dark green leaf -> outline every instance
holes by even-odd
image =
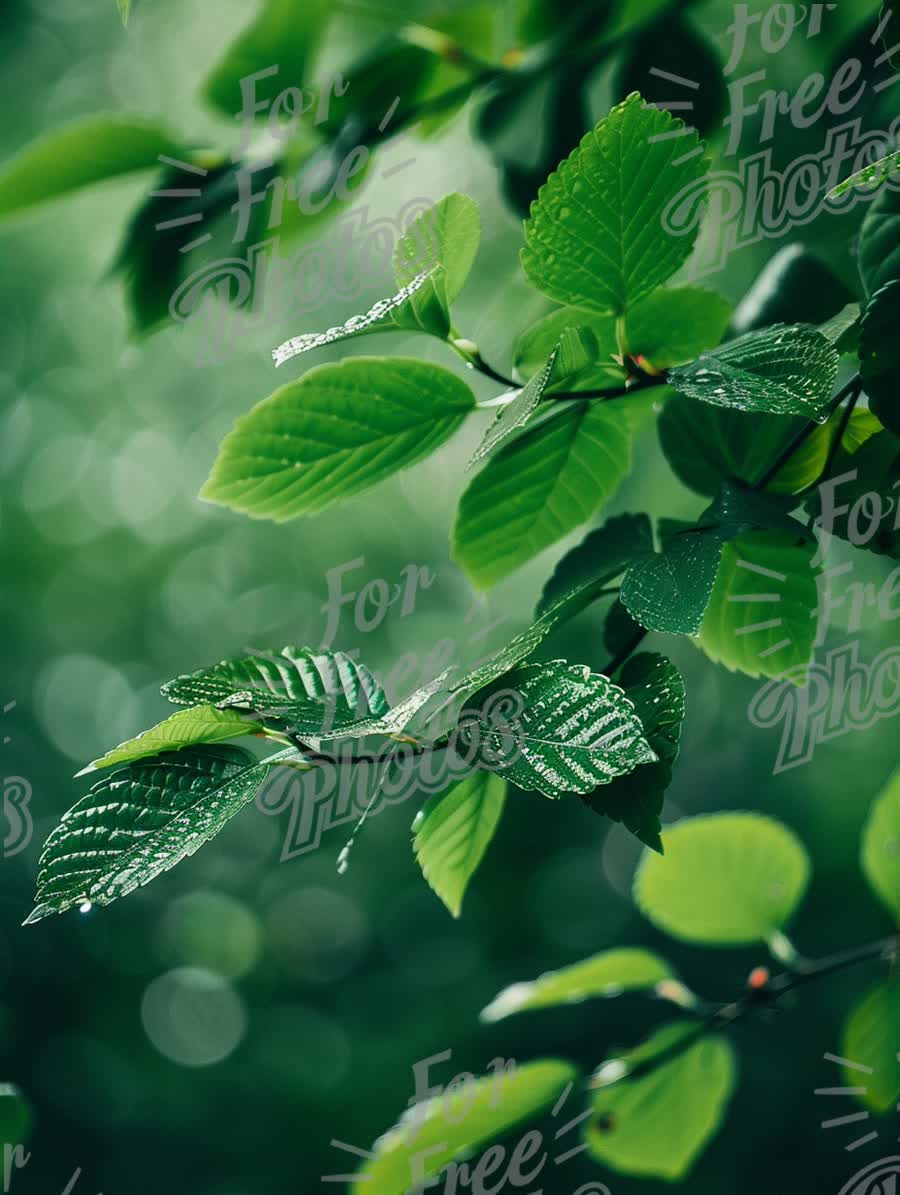
[[[822,529],[824,513],[824,533],[852,543],[856,547],[896,558],[900,557],[900,522],[897,515],[897,502],[900,491],[900,439],[887,430],[872,435],[853,452],[846,443],[836,457],[827,482],[823,482],[810,497],[807,507],[817,526]]]
[[[378,717],[387,714],[389,707],[383,690],[368,669],[340,652],[314,652],[307,648],[287,646],[278,651],[249,653],[173,679],[162,686],[161,694],[174,703],[192,705],[201,701],[224,707],[240,707],[287,722],[301,735],[335,737],[338,732],[371,715]]]
[[[678,754],[681,728],[685,713],[685,687],[680,673],[666,657],[653,653],[641,653],[628,660],[623,667],[618,679],[640,718],[647,741],[657,757],[657,761],[644,764],[584,797],[584,801],[594,812],[622,823],[641,841],[655,851],[662,852],[660,814]]]
[[[660,552],[644,556],[631,564],[622,583],[620,599],[633,618],[650,630],[693,635],[699,631],[717,575],[724,539],[720,531],[713,529],[691,530],[672,535],[663,545]]]
[[[642,725],[630,700],[605,675],[592,673],[586,666],[555,662],[520,667],[502,678],[503,693],[511,695],[517,709],[498,726],[480,710],[462,715],[461,739],[475,750],[474,762],[500,774],[522,789],[534,789],[553,799],[566,792],[584,793],[655,758],[645,739]]]
[[[25,923],[30,924],[78,905],[105,905],[147,883],[193,853],[222,829],[226,822],[255,796],[269,771],[270,761],[257,762],[245,749],[220,744],[195,746],[128,765],[104,776],[66,814],[47,839],[39,863],[37,906]]]
[[[818,324],[834,315],[842,306],[853,300],[854,295],[843,281],[822,261],[801,244],[793,243],[779,250],[765,267],[735,312],[732,327],[735,335],[779,323],[805,323]]]
[[[679,392],[712,404],[739,410],[781,415],[799,415],[822,422],[826,419],[840,359],[828,340],[817,329],[801,326],[776,325],[764,331],[749,333],[701,355],[695,362],[669,371],[668,382]]]
[[[683,14],[675,13],[651,24],[635,38],[626,43],[625,58],[618,90],[620,95],[638,91],[648,103],[659,104],[663,109],[675,99],[690,103],[684,119],[704,136],[717,128],[725,108],[727,95],[723,73],[724,64],[712,44],[696,30]],[[675,95],[678,85],[664,78],[665,73],[689,79],[696,85],[689,91],[681,90]]]
[[[862,224],[858,259],[861,276],[867,295],[872,296],[889,282],[900,279],[900,189],[885,186],[870,205]]]
[[[427,456],[457,430],[476,403],[464,381],[440,366],[411,359],[359,357],[315,368],[298,380],[280,388],[239,419],[222,444],[214,468],[199,496],[250,515],[282,522],[303,514],[312,514],[367,489]]]
[[[900,279],[888,283],[872,297],[862,317],[859,347],[860,370],[866,392],[869,396],[871,409],[883,425],[895,434],[900,434]]]
[[[536,614],[540,615],[563,598],[591,583],[604,585],[618,577],[634,559],[652,551],[652,532],[649,519],[645,514],[625,514],[612,518],[590,533],[580,544],[563,556],[545,587],[536,609]]]

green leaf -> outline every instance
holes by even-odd
[[[18,1088],[11,1083],[0,1083],[0,1145],[13,1147],[25,1145],[31,1120],[29,1110]]]
[[[835,315],[820,325],[818,329],[833,345],[836,351],[842,355],[855,353],[858,345],[861,310],[859,303],[848,303]]]
[[[484,459],[496,448],[527,422],[538,406],[553,372],[558,350],[554,349],[550,357],[539,372],[534,375],[510,403],[501,408],[469,462],[470,466]]]
[[[315,368],[298,380],[280,388],[239,419],[222,444],[213,471],[200,493],[202,498],[257,517],[282,522],[302,514],[312,514],[367,489],[425,457],[457,430],[474,406],[474,397],[466,384],[443,367],[411,359],[359,357]]]
[[[428,285],[416,291],[410,298],[409,308],[420,328],[444,339],[450,331],[449,308],[462,289],[474,261],[480,240],[480,221],[478,205],[466,195],[453,192],[424,212],[411,224],[397,244],[393,260],[396,279],[400,287],[408,286],[423,272],[431,275]],[[439,266],[443,269],[437,286],[433,272]]]
[[[708,657],[732,671],[739,671],[751,677],[778,677],[792,670],[797,683],[801,683],[798,673],[810,662],[816,631],[815,611],[818,605],[817,576],[820,570],[811,565],[814,547],[785,532],[763,531],[741,536],[725,545],[715,584],[700,631],[698,643]]]
[[[783,246],[768,262],[736,309],[732,322],[732,332],[737,335],[776,324],[821,324],[856,296],[829,266],[800,242]]]
[[[37,906],[24,924],[31,924],[53,913],[61,913],[75,905],[105,905],[147,883],[193,853],[222,829],[226,822],[254,797],[267,775],[272,760],[295,753],[291,750],[259,763],[242,747],[219,745],[198,745],[130,764],[104,776],[65,815],[47,839],[39,863]]]
[[[131,0],[116,0],[118,10],[122,21],[123,27],[127,27],[130,13],[130,4]]]
[[[298,735],[335,736],[371,714],[379,717],[388,713],[388,702],[383,690],[369,670],[341,652],[315,652],[310,649],[288,645],[276,652],[252,652],[178,677],[162,685],[161,694],[174,703],[192,705],[200,701],[228,707],[240,706],[290,723]]]
[[[422,1185],[426,1179],[439,1174],[453,1161],[497,1140],[520,1122],[537,1117],[575,1083],[579,1074],[571,1064],[557,1060],[538,1060],[519,1066],[508,1067],[491,1075],[469,1080],[463,1085],[451,1086],[425,1103],[414,1105],[403,1116],[399,1123],[377,1140],[374,1157],[362,1166],[351,1189],[353,1195],[402,1195]]]
[[[487,588],[511,573],[591,517],[612,496],[631,464],[631,429],[621,410],[607,410],[603,404],[562,400],[562,410],[526,430],[489,459],[484,469],[471,481],[461,500],[453,532],[453,556],[478,588]]]
[[[685,686],[680,673],[666,657],[653,653],[641,653],[627,660],[618,679],[634,706],[643,727],[645,737],[657,758],[655,762],[644,764],[584,797],[585,804],[594,812],[621,823],[642,842],[654,850],[662,852],[660,813],[678,754],[681,729],[685,713]]]
[[[843,1028],[840,1050],[843,1058],[870,1069],[870,1074],[862,1075],[858,1069],[844,1068],[843,1072],[848,1084],[855,1088],[864,1087],[864,1092],[857,1097],[862,1104],[878,1113],[893,1111],[900,1098],[900,1059],[897,1047],[900,1040],[900,986],[895,979],[889,979],[872,987],[852,1009]]]
[[[872,296],[889,282],[900,279],[900,190],[886,186],[870,205],[862,224],[858,259],[861,278],[867,295]]]
[[[900,771],[897,771],[873,803],[862,836],[861,858],[863,870],[873,890],[895,919],[900,925]]]
[[[272,354],[277,367],[298,355],[358,335],[395,331],[399,329],[398,317],[409,305],[414,295],[422,288],[434,281],[428,273],[422,273],[391,297],[379,300],[365,313],[352,316],[344,324],[332,327],[321,333],[304,333],[290,339],[277,347]],[[436,281],[438,288],[443,284]]]
[[[631,700],[603,674],[592,673],[588,667],[559,661],[521,667],[498,680],[515,710],[499,724],[480,711],[464,712],[460,728],[461,741],[472,748],[472,762],[496,772],[525,790],[534,789],[553,799],[563,793],[584,793],[655,758],[644,736],[643,728]]]
[[[794,833],[778,821],[758,814],[741,812],[705,815],[685,819],[664,830],[665,857],[646,853],[636,875],[634,894],[641,911],[660,929],[678,939],[706,945],[736,945],[763,942],[787,923],[806,891],[810,867],[805,849]]]
[[[618,657],[624,650],[626,646],[637,640],[638,636],[643,638],[647,630],[634,620],[618,598],[611,605],[605,618],[603,632],[603,643],[612,658]]]
[[[900,434],[900,339],[897,334],[900,327],[900,278],[885,285],[871,299],[862,317],[859,348],[860,371],[871,409],[883,425],[896,434]]]
[[[900,526],[896,514],[896,505],[900,480],[900,439],[887,430],[871,435],[855,450],[845,441],[829,473],[836,483],[822,486],[810,496],[807,507],[822,535],[828,533],[874,553],[900,559]],[[826,526],[822,528],[822,509],[823,493],[827,489],[835,512],[824,517]]]
[[[731,1045],[721,1034],[702,1038],[646,1074],[614,1083],[599,1090],[593,1102],[594,1117],[588,1123],[586,1137],[592,1157],[624,1174],[655,1177],[673,1182],[683,1179],[719,1127],[736,1082],[736,1065]],[[622,1061],[631,1068],[677,1046],[692,1035],[695,1027],[683,1021],[664,1025]]]
[[[582,542],[563,556],[544,588],[535,613],[540,615],[565,597],[589,584],[604,585],[618,577],[634,559],[652,551],[652,533],[649,518],[644,514],[623,514],[609,519],[600,527],[589,533]]]
[[[660,552],[643,556],[631,564],[622,583],[620,599],[635,620],[651,630],[693,635],[699,631],[715,582],[723,547],[723,536],[717,528],[706,530],[690,530],[674,534],[663,544]]]
[[[529,377],[538,372],[545,364],[567,330],[586,329],[592,333],[597,343],[594,364],[580,370],[574,378],[558,369],[548,385],[548,392],[559,390],[617,389],[624,385],[626,378],[625,370],[613,358],[618,352],[614,319],[568,305],[543,317],[523,332],[517,342],[514,355],[514,364],[519,374]]]
[[[252,87],[252,102],[266,104],[256,118],[268,118],[271,107],[277,96],[288,87],[300,88],[311,76],[311,66],[329,16],[330,6],[325,0],[305,0],[300,6],[293,0],[263,0],[258,16],[229,47],[203,84],[203,94],[209,103],[229,118],[237,118],[246,109],[241,84],[246,79],[248,88]],[[249,77],[260,72],[269,72],[266,76],[250,83]],[[314,109],[301,118],[312,124],[315,114]],[[309,96],[303,95],[303,103],[309,102]]]
[[[494,1023],[518,1012],[576,1003],[598,997],[611,998],[628,991],[652,988],[659,982],[675,977],[672,968],[658,956],[646,950],[635,948],[622,948],[604,951],[573,965],[543,974],[534,981],[516,983],[504,989],[479,1015],[483,1022]]]
[[[830,190],[827,194],[826,198],[830,199],[839,197],[855,187],[868,191],[874,191],[895,174],[900,172],[900,152],[895,152],[869,165],[854,173]]]
[[[262,723],[248,720],[236,711],[230,709],[220,710],[213,706],[200,704],[174,714],[162,722],[120,745],[86,766],[77,776],[108,767],[201,743],[215,743],[246,735],[262,734],[265,728]]]
[[[463,899],[469,880],[476,871],[497,828],[504,805],[506,786],[504,781],[487,771],[478,771],[430,798],[413,823],[415,854],[426,880],[454,917],[459,917]]]
[[[714,292],[692,287],[665,288],[661,287],[632,308],[626,317],[626,344],[630,354],[641,358],[658,371],[693,360],[697,355],[718,345],[727,328],[732,309],[729,303]]]
[[[668,382],[679,392],[712,404],[740,410],[782,415],[799,415],[822,422],[826,419],[840,359],[829,341],[817,329],[801,326],[775,325],[763,331],[748,333],[702,355],[692,363],[669,371]]]
[[[661,446],[671,467],[680,480],[691,489],[708,497],[715,497],[724,481],[731,478],[747,486],[755,484],[785,447],[795,439],[808,422],[801,418],[754,414],[717,407],[675,393],[665,404],[657,423]],[[766,493],[794,494],[814,484],[820,476],[826,464],[834,430],[840,421],[839,413],[808,436],[766,486]],[[855,411],[845,437],[845,443],[862,429]]]
[[[157,126],[138,117],[110,114],[78,119],[37,139],[4,164],[0,172],[0,217],[9,215],[105,180],[137,171],[158,168],[160,154],[183,156],[184,150],[169,134]]]
[[[411,112],[430,86],[439,65],[439,58],[431,51],[389,35],[359,59],[343,75],[344,93],[332,99],[328,117],[318,126],[321,132],[332,139],[339,134],[342,141],[350,145],[379,140],[383,129],[388,129],[396,114]]]
[[[684,263],[693,248],[694,235],[675,235],[664,226],[664,215],[672,199],[698,183],[708,166],[695,133],[686,129],[683,122],[656,108],[645,106],[636,92],[616,107],[586,136],[540,190],[525,226],[524,268],[533,285],[553,299],[603,313],[621,314],[667,279]]]

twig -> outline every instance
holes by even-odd
[[[752,491],[761,491],[773,480],[794,454],[813,433],[816,429],[823,425],[816,421],[809,421],[801,430],[784,448],[775,461],[751,487]],[[830,401],[828,413],[829,419],[848,395],[854,395],[854,405],[858,398],[862,385],[859,373]]]

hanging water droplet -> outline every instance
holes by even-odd
[[[83,914],[90,912],[93,906],[91,900],[85,900],[79,907],[79,912]]]

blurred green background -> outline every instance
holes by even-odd
[[[436,1076],[483,1070],[490,1058],[564,1055],[592,1068],[616,1045],[631,1045],[668,1013],[641,997],[558,1009],[481,1028],[476,1015],[501,987],[616,944],[649,944],[668,957],[695,990],[721,1000],[737,992],[760,952],[687,949],[662,938],[637,915],[628,891],[639,848],[627,835],[579,806],[513,792],[499,832],[455,924],[421,879],[409,846],[415,799],[372,820],[344,877],[334,867],[348,830],[332,829],[317,850],[280,863],[289,817],[248,809],[197,856],[112,908],[19,928],[29,910],[41,842],[88,785],[71,777],[88,760],[169,712],[157,689],[164,679],[254,646],[322,642],[327,570],[363,556],[347,587],[426,563],[436,577],[407,618],[394,606],[379,629],[360,635],[346,607],[334,646],[359,649],[371,668],[386,669],[405,651],[422,661],[444,639],[464,659],[473,628],[498,622],[478,652],[523,626],[564,542],[493,592],[464,632],[474,595],[448,556],[448,529],[484,415],[426,463],[339,510],[279,527],[248,520],[195,499],[222,437],[238,414],[309,364],[295,360],[276,379],[268,350],[290,334],[329,327],[393,289],[387,263],[350,304],[324,291],[300,323],[275,310],[247,323],[228,363],[197,366],[202,329],[175,327],[133,342],[121,287],[104,278],[129,214],[149,185],[144,175],[82,193],[1,228],[0,349],[4,674],[3,776],[23,776],[33,788],[34,841],[1,865],[0,1077],[21,1087],[31,1110],[30,1160],[15,1189],[61,1191],[77,1166],[83,1171],[78,1190],[136,1194],[165,1189],[237,1195],[316,1190],[321,1176],[348,1168],[332,1137],[367,1148],[410,1099],[414,1061],[452,1048],[454,1061]],[[687,640],[654,635],[650,645],[671,655],[687,679],[688,719],[665,818],[723,808],[757,808],[794,826],[811,850],[816,875],[792,936],[813,956],[889,933],[891,924],[866,890],[858,864],[858,827],[896,760],[896,722],[886,721],[818,747],[812,764],[773,776],[779,733],[751,727],[746,711],[759,683],[715,668]],[[199,143],[232,146],[237,132],[196,98],[199,83],[249,16],[241,0],[145,0],[123,32],[111,0],[6,0],[1,37],[2,157],[70,118],[108,109],[158,119]],[[834,1050],[846,1008],[878,970],[872,965],[811,988],[770,1024],[744,1024],[735,1033],[742,1077],[725,1125],[686,1182],[693,1195],[836,1191],[864,1159],[895,1151],[896,1119],[881,1126],[880,1142],[850,1157],[841,1133],[824,1132],[814,1090],[836,1077],[822,1054]],[[471,131],[471,106],[434,140],[404,136],[381,151],[385,166],[414,156],[415,166],[385,181],[377,171],[359,200],[373,217],[394,215],[408,200],[464,190],[481,204],[484,240],[457,322],[491,362],[506,370],[516,333],[543,310],[516,265],[521,226],[499,192],[496,164]],[[736,303],[780,245],[801,238],[856,290],[852,243],[864,207],[736,252],[706,283]],[[795,89],[812,69],[826,72],[868,37],[877,4],[856,2],[826,20],[822,35],[762,61],[751,39],[741,71],[765,67],[770,85]],[[641,440],[634,472],[606,513],[634,509],[693,518],[704,503],[673,480],[650,427]],[[398,15],[336,8],[324,60],[337,66],[377,39]],[[463,371],[437,341],[390,336],[319,351],[312,364],[354,353],[414,353]],[[603,1173],[583,1158],[541,1176],[545,1191],[567,1193],[596,1176],[624,1195],[660,1185]],[[553,641],[550,653],[599,666],[605,661],[597,614],[584,616]],[[785,162],[822,147],[824,121],[803,132],[781,124],[775,154]],[[692,19],[723,58],[731,4],[695,5]],[[871,621],[860,651],[867,661],[896,639],[896,624]],[[622,93],[614,62],[594,83],[596,117]],[[854,579],[881,581],[888,564],[856,556]],[[878,129],[897,109],[888,91],[863,124]],[[485,378],[472,380],[479,398],[498,392]],[[831,643],[849,638],[837,619]]]

